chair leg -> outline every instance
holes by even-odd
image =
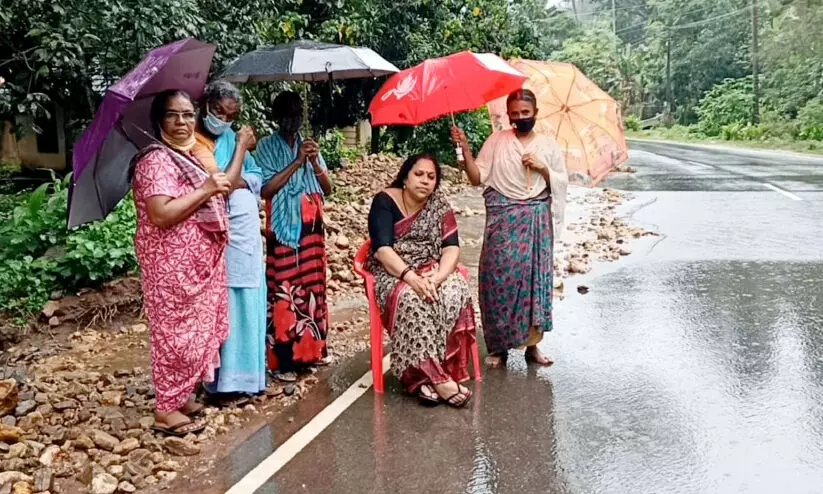
[[[382,324],[378,325],[373,324],[371,328],[371,366],[373,377],[373,384],[375,393],[382,394],[384,393],[383,357]]]
[[[482,372],[480,364],[479,347],[476,342],[472,345],[471,349],[473,364],[475,381],[480,382],[482,381]]]

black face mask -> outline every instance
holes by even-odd
[[[279,126],[281,132],[288,134],[295,134],[299,131],[302,124],[302,117],[299,116],[295,117],[284,117],[278,122]]]
[[[511,122],[515,127],[519,133],[526,134],[530,133],[533,129],[536,123],[536,119],[533,117],[531,118],[527,118],[515,120]]]

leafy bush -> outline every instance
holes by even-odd
[[[66,228],[66,220],[69,177],[39,187],[15,207],[9,218],[0,223],[0,311],[9,312],[19,316],[39,310],[54,293],[93,285],[135,269],[137,265],[133,245],[136,217],[135,207],[130,197],[123,200],[107,219],[70,232]]]
[[[711,137],[721,135],[724,126],[728,126],[732,124],[739,124],[744,125],[752,120],[753,108],[752,81],[750,77],[738,79],[727,79],[723,82],[714,86],[703,98],[696,109],[699,118],[698,127],[701,133]]]
[[[640,130],[641,126],[641,122],[638,116],[634,115],[627,115],[623,121],[624,125],[624,129],[627,130],[636,132]]]
[[[823,97],[818,96],[807,103],[798,113],[797,119],[799,128],[798,137],[803,140],[823,140]]]
[[[326,132],[325,136],[320,143],[321,151],[329,169],[333,170],[341,168],[344,160],[351,162],[364,153],[362,149],[344,147],[345,139],[343,133],[338,129],[333,129]]]
[[[761,114],[761,120],[760,125],[764,128],[766,136],[770,138],[785,140],[792,140],[796,138],[798,134],[798,125],[796,121],[787,119],[776,111],[770,109],[766,109]]]
[[[765,139],[766,133],[766,128],[761,125],[754,125],[747,123],[736,122],[731,124],[723,126],[721,130],[721,135],[724,140],[731,141],[752,141]]]

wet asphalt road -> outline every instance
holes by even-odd
[[[526,368],[520,354],[512,353],[507,371],[486,371],[470,410],[427,409],[400,395],[392,379],[386,396],[364,395],[257,492],[272,493],[823,493],[823,164],[823,160],[792,155],[696,149],[665,144],[632,143],[631,163],[639,172],[610,179],[605,185],[636,192],[636,199],[624,207],[634,222],[661,234],[633,244],[634,254],[618,263],[598,266],[591,274],[571,280],[567,299],[557,305],[555,330],[540,344],[557,362],[549,369]],[[257,435],[258,448],[251,444],[233,453],[229,467],[236,480],[272,446],[284,440],[271,427]],[[571,288],[577,284],[588,284],[592,291],[584,297]],[[322,404],[301,404],[306,415]]]

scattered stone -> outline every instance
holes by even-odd
[[[73,399],[62,401],[53,405],[54,409],[58,411],[63,411],[72,409],[76,409],[80,407],[80,405],[77,400]]]
[[[33,488],[29,482],[22,481],[14,484],[12,490],[12,494],[33,494]]]
[[[102,402],[104,405],[115,406],[120,406],[122,399],[122,393],[117,391],[104,391],[102,394]]]
[[[11,485],[20,482],[32,482],[33,478],[21,472],[17,471],[8,471],[0,473],[0,486],[3,486],[7,484]]]
[[[583,274],[588,273],[591,269],[588,264],[579,260],[574,260],[569,263],[568,271],[572,274]]]
[[[4,425],[13,427],[17,425],[17,418],[13,415],[6,415],[0,420]]]
[[[136,449],[128,453],[127,460],[129,462],[140,465],[146,464],[151,462],[151,454],[148,450],[144,449]]]
[[[118,488],[117,492],[120,493],[130,494],[136,492],[136,487],[130,483],[126,481],[122,481],[118,486]]]
[[[125,471],[124,467],[121,465],[112,465],[107,468],[107,472],[114,476],[118,478],[122,477]]]
[[[118,465],[122,462],[122,457],[116,454],[106,453],[102,457],[98,462],[99,465],[104,468],[107,468],[113,465]]]
[[[169,483],[175,480],[179,472],[173,471],[160,471],[155,474],[161,483]]]
[[[43,444],[35,441],[27,440],[25,442],[28,447],[31,448],[33,455],[39,457],[45,448],[46,446]]]
[[[53,300],[46,303],[42,309],[42,313],[47,319],[57,315],[62,315],[61,304],[57,301]]]
[[[584,285],[579,285],[577,288],[578,293],[583,294],[585,294],[584,295],[589,293],[590,289],[588,286]]]
[[[22,417],[26,415],[32,411],[37,407],[37,403],[33,400],[28,400],[19,403],[15,410],[15,415],[18,417]]]
[[[168,437],[163,441],[163,445],[170,454],[177,456],[193,456],[200,453],[200,447],[184,439],[173,437]]]
[[[178,462],[171,460],[164,460],[166,461],[159,462],[154,466],[153,471],[155,474],[159,471],[170,471],[177,472],[181,470],[181,466]]]
[[[33,430],[42,425],[45,421],[44,414],[39,411],[35,411],[20,419],[18,421],[17,427],[25,431]],[[2,430],[0,430],[0,440],[2,440]]]
[[[344,235],[338,235],[335,241],[335,245],[339,248],[345,250],[349,248],[351,244],[349,238]]]
[[[114,448],[113,453],[120,455],[124,455],[129,453],[139,448],[140,446],[138,439],[134,438],[127,438],[121,442]]]
[[[78,437],[78,438],[74,440],[74,446],[78,449],[85,450],[89,450],[95,448],[95,443],[87,435],[83,434]]]
[[[9,449],[7,456],[7,458],[11,459],[18,458],[24,458],[28,455],[29,449],[27,445],[23,443],[14,443]]]
[[[106,473],[101,473],[94,477],[91,484],[91,490],[92,494],[114,494],[118,487],[118,480],[110,474]]]
[[[283,393],[287,396],[291,396],[294,395],[296,389],[295,385],[290,383],[291,384],[286,384],[283,389]]]
[[[34,492],[41,493],[49,491],[53,488],[54,480],[54,473],[50,468],[45,468],[37,471],[34,476]]]
[[[19,441],[24,432],[22,428],[13,426],[8,426],[4,424],[0,423],[0,442],[14,443]]]
[[[119,440],[107,433],[100,430],[94,430],[90,432],[90,437],[94,444],[101,449],[108,451],[113,451],[115,447],[119,444]]]
[[[16,379],[8,379],[6,380],[0,381],[0,417],[9,414],[17,408],[18,404],[18,399],[19,392]]]
[[[0,454],[6,454],[10,451],[10,447],[8,444],[4,442],[0,442]]]
[[[50,327],[56,327],[60,326],[61,322],[59,318],[55,316],[54,316],[50,318],[49,317],[48,323]]]
[[[59,446],[52,445],[47,447],[40,457],[38,462],[42,465],[46,467],[52,467],[55,463],[55,459],[60,450]]]

